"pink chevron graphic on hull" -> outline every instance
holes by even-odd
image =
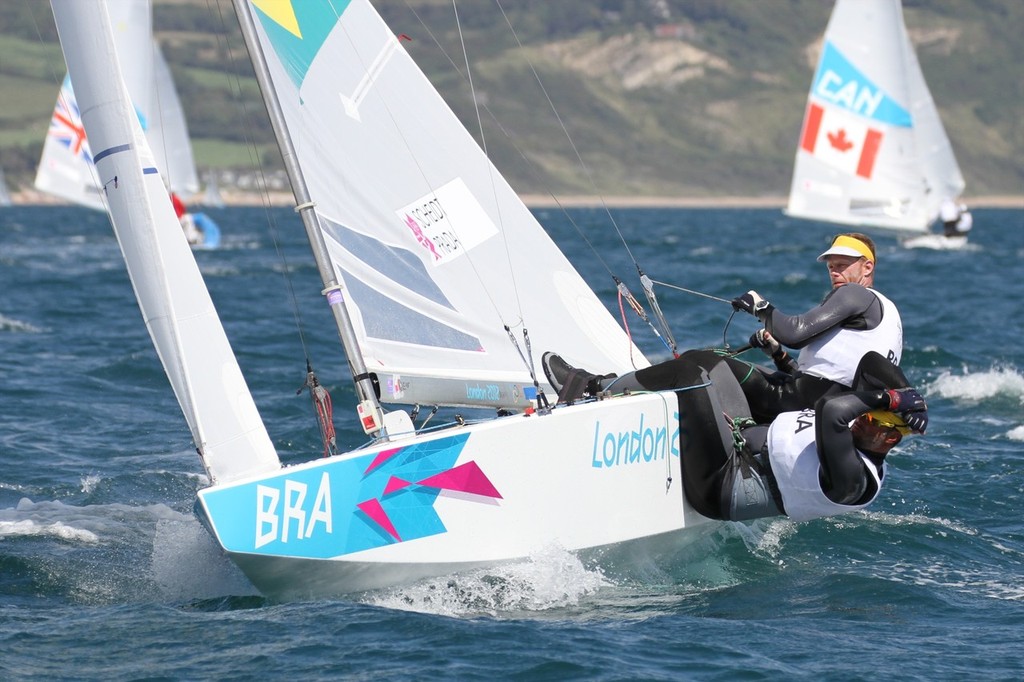
[[[395,448],[387,450],[381,450],[364,472],[364,475],[369,473],[381,465],[395,454],[401,451],[401,448]]]
[[[398,490],[400,490],[412,485],[411,482],[392,476],[389,480],[383,492],[384,497]]]
[[[370,499],[356,506],[393,537],[401,543],[401,538],[392,523],[386,512],[377,499]]]
[[[474,494],[499,499],[503,499],[501,495],[475,462],[471,461],[459,466],[419,481],[419,485]]]

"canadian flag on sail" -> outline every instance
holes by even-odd
[[[838,169],[867,179],[871,178],[877,154],[884,136],[881,131],[870,127],[854,116],[840,109],[827,109],[810,102],[801,138],[801,148],[826,163]]]

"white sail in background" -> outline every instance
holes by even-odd
[[[122,59],[124,79],[137,114],[157,159],[157,165],[172,190],[187,196],[198,191],[199,186],[183,111],[166,64],[152,35],[152,16],[150,2],[134,0],[112,0],[108,3],[116,48]],[[90,148],[81,124],[79,108],[70,79],[66,77],[58,96],[35,180],[35,188],[77,204],[100,210],[104,208],[95,176]]]
[[[279,461],[236,361],[190,249],[184,237],[120,72],[109,67],[117,62],[99,46],[109,45],[110,28],[102,4],[70,0],[55,0],[52,4],[61,42],[72,78],[78,85],[78,101],[93,150],[96,171],[128,272],[148,329],[212,480],[223,482],[279,468]]]
[[[200,187],[184,111],[169,69],[158,44],[152,40],[154,88],[150,88],[151,100],[147,109],[150,114],[149,125],[146,135],[157,161],[157,165],[169,186],[170,190],[180,195],[188,197],[198,192]]]
[[[935,219],[942,199],[958,197],[965,185],[905,28],[899,0],[837,0],[826,31],[820,59],[812,82],[796,157],[787,213],[792,216],[844,224],[923,232]]]
[[[926,214],[931,222],[938,216],[941,203],[945,198],[956,199],[965,190],[965,182],[937,109],[922,72],[915,52],[908,36],[904,30],[904,47],[909,66],[907,74],[910,94],[910,109],[915,131],[915,141],[930,191],[926,196]]]
[[[12,204],[11,197],[4,176],[2,168],[0,168],[0,207],[9,206]]]
[[[382,401],[526,406],[518,387],[531,385],[522,332],[528,329],[533,349],[565,348],[577,365],[624,372],[648,364],[531,214],[366,0],[336,3],[253,3],[263,50],[320,221],[368,369],[379,374]],[[506,325],[519,340],[519,349],[510,340]]]
[[[225,202],[220,192],[215,173],[210,171],[205,174],[205,188],[202,195],[196,202],[204,206],[216,208],[224,208]]]
[[[104,208],[94,170],[91,151],[81,120],[79,108],[68,76],[64,78],[51,119],[34,183],[36,189],[82,206],[99,210]]]

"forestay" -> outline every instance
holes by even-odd
[[[846,224],[871,226],[908,231],[925,231],[936,216],[942,199],[958,197],[965,185],[905,28],[899,0],[837,0],[826,31],[821,56],[812,83],[796,158],[787,213],[794,216]]]
[[[400,41],[366,0],[332,2],[249,3],[258,27],[259,38],[309,192],[314,202],[367,368],[378,375],[384,402],[525,407],[531,392],[523,330],[528,330],[537,371],[542,350],[565,349],[578,365],[617,372],[648,364],[577,272],[572,267],[409,56]],[[508,326],[519,343],[509,340]]]

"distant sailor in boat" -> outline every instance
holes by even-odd
[[[204,240],[203,232],[197,225],[191,214],[187,212],[186,206],[182,200],[176,193],[172,191],[170,197],[173,206],[187,240],[190,245],[201,244]]]
[[[966,204],[961,203],[959,206],[960,214],[955,227],[956,233],[959,236],[966,236],[973,226],[973,218]]]
[[[940,206],[939,218],[943,225],[943,233],[945,237],[965,237],[973,226],[973,218],[965,203],[957,203],[951,198],[946,198]]]
[[[956,232],[956,225],[959,218],[959,209],[955,201],[948,196],[940,205],[939,210],[939,220],[943,223],[944,233],[947,237]]]
[[[819,398],[813,408],[783,412],[768,425],[755,423],[742,389],[726,359],[711,350],[688,351],[671,363],[679,403],[681,460],[685,495],[694,509],[707,518],[738,521],[782,515],[801,521],[859,510],[871,503],[879,494],[885,475],[885,456],[907,434],[925,432],[928,422],[927,404],[919,392],[909,386],[901,370],[877,352],[868,352],[857,371],[856,389]],[[555,382],[578,380],[556,362]],[[570,367],[570,371],[583,372],[596,389],[605,379]],[[613,391],[618,382],[609,382],[608,388]],[[546,354],[546,370],[553,354]]]

